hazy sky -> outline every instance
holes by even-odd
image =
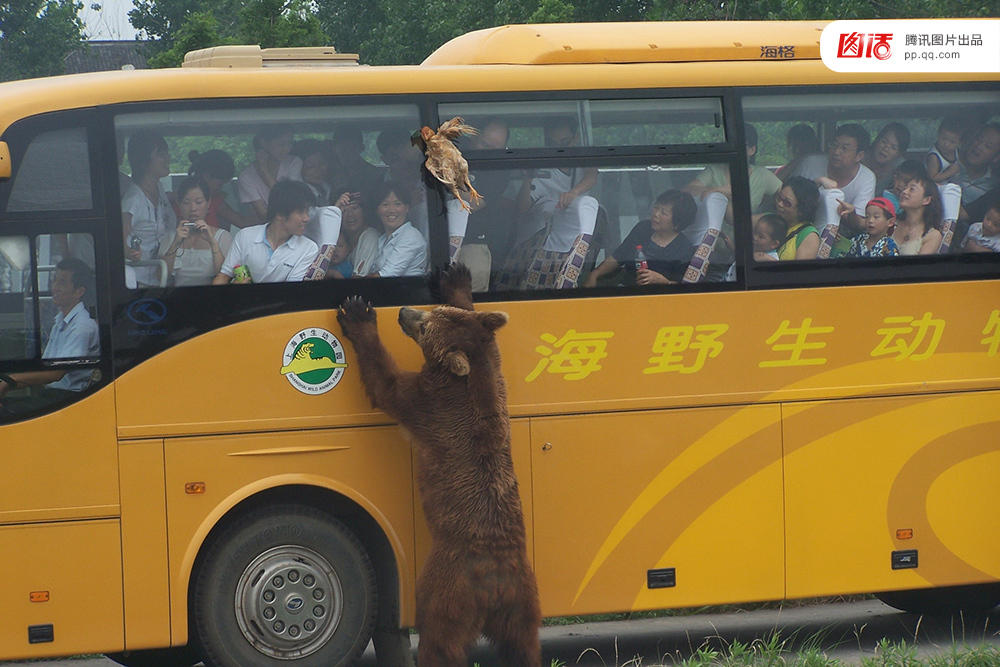
[[[86,35],[91,40],[130,40],[135,38],[136,32],[129,22],[127,13],[133,6],[132,0],[96,0],[102,5],[102,9],[96,12],[89,7],[94,0],[84,0],[85,7],[80,14],[84,22]]]

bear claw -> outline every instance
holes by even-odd
[[[337,314],[337,319],[343,329],[345,325],[349,326],[356,323],[367,322],[374,322],[376,319],[376,313],[370,303],[364,301],[363,297],[357,296],[353,296],[346,299],[339,308]]]

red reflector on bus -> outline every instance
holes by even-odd
[[[35,603],[48,602],[50,598],[50,594],[49,591],[33,591],[29,593],[29,598],[30,602]]]
[[[193,495],[204,494],[206,490],[206,486],[204,482],[190,482],[185,484],[185,493]]]
[[[912,539],[913,535],[913,529],[896,529],[896,539],[905,540]]]

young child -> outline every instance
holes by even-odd
[[[1000,253],[1000,199],[992,204],[986,213],[982,222],[971,225],[968,231],[962,246],[965,252],[987,252]]]
[[[867,205],[864,226],[867,231],[853,238],[847,256],[858,257],[881,257],[896,256],[900,255],[898,246],[892,236],[895,225],[896,213],[895,206],[886,198],[880,197],[871,200]]]
[[[908,183],[924,172],[924,167],[916,160],[906,160],[897,166],[893,173],[891,189],[885,190],[880,196],[890,201],[897,210],[899,206],[899,198]]]
[[[938,130],[936,142],[925,156],[924,165],[929,176],[937,183],[951,182],[952,177],[956,176],[961,166],[958,161],[958,148],[961,142],[963,123],[959,117],[950,116],[943,119]]]
[[[350,242],[346,235],[341,231],[336,245],[331,256],[329,268],[324,278],[331,279],[335,279],[350,278],[353,273],[353,266],[348,257],[352,249]]]
[[[756,220],[753,226],[753,248],[755,261],[775,261],[779,259],[777,249],[785,242],[788,230],[787,222],[780,216],[776,214],[765,214]]]

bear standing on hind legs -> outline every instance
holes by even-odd
[[[464,667],[472,644],[482,633],[495,645],[503,664],[513,667],[540,667],[541,655],[538,633],[541,617],[535,578],[527,557],[525,529],[511,455],[506,391],[494,332],[507,322],[506,313],[473,311],[470,273],[458,264],[443,274],[440,287],[446,304],[425,312],[402,307],[398,320],[403,331],[420,345],[426,361],[419,372],[401,372],[378,338],[375,311],[358,297],[347,299],[338,311],[337,319],[357,354],[362,380],[373,405],[385,411],[412,434],[417,453],[419,489],[433,544],[417,586],[418,667]]]

